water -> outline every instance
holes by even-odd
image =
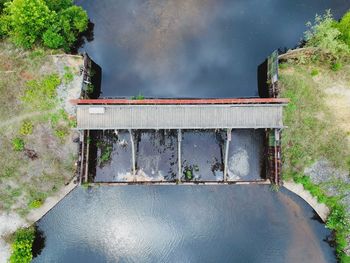
[[[270,191],[269,186],[248,185],[243,186],[233,185],[219,186],[139,186],[99,187],[88,190],[78,187],[38,222],[38,226],[45,236],[45,247],[39,256],[32,261],[36,263],[44,263],[53,262],[57,263],[142,262],[200,262],[271,263],[306,262],[311,263],[336,262],[333,249],[324,241],[330,233],[320,222],[314,219],[314,212],[304,201],[284,189],[279,192]]]
[[[134,139],[135,149],[136,175],[132,175],[132,156],[130,135],[129,131],[121,130],[117,132],[110,130],[105,131],[95,131],[91,133],[90,166],[90,178],[95,182],[124,182],[137,181],[141,182],[160,181],[174,182],[178,177],[178,135],[176,130],[151,130],[133,131],[132,135]],[[181,174],[181,181],[223,181],[224,160],[226,132],[222,130],[182,130],[181,154],[183,174]],[[228,161],[228,181],[252,181],[264,178],[264,130],[237,129],[231,131],[231,140],[229,144]],[[109,159],[104,161],[103,157],[108,151],[112,152]],[[191,177],[186,177],[186,171],[191,171]]]
[[[97,1],[85,0],[74,1],[85,8],[94,24],[94,40],[86,44],[80,51],[87,51],[102,68],[102,96],[134,96],[140,94],[149,97],[246,97],[258,95],[257,82],[257,68],[276,48],[294,48],[303,36],[306,22],[314,19],[315,13],[323,13],[327,9],[331,9],[335,17],[340,17],[350,6],[349,0],[273,0],[267,1],[259,0],[101,0]]]
[[[45,247],[33,262],[95,263],[102,262],[260,262],[270,263],[281,262],[336,262],[334,251],[325,241],[331,233],[315,218],[314,211],[304,201],[284,189],[277,193],[270,191],[268,186],[247,185],[187,186],[154,186],[139,186],[100,187],[89,190],[78,188],[51,210],[37,225],[45,237]],[[76,0],[87,10],[94,25],[94,40],[82,47],[102,68],[102,96],[124,97],[141,94],[148,97],[249,97],[258,95],[257,80],[257,68],[274,49],[295,46],[301,38],[307,21],[312,20],[316,13],[322,13],[329,7],[337,18],[350,7],[348,0],[282,0],[259,1],[235,0],[106,0],[95,1]],[[183,165],[192,168],[197,179],[212,181],[222,181],[223,143],[226,134],[198,132],[183,133]],[[149,180],[161,178],[172,181],[176,177],[177,159],[175,133],[158,141],[163,136],[161,132],[142,132],[137,139],[137,169],[146,175]],[[96,166],[95,181],[128,181],[131,170],[130,136],[127,131],[120,131],[118,135],[106,130],[104,135],[97,136],[102,144],[95,148],[95,158],[90,163],[92,167]],[[263,177],[263,135],[261,131],[233,130],[229,155],[229,180],[254,180]],[[107,150],[112,152],[105,162],[96,162]]]

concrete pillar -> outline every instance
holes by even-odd
[[[182,134],[182,132],[180,128],[178,131],[178,179],[177,177],[179,184],[181,181],[182,171],[182,167],[181,150]]]
[[[231,141],[231,130],[233,129],[227,129],[227,134],[225,150],[225,154],[224,158],[225,156],[224,165],[224,182],[227,182],[228,165],[229,146],[229,145]]]
[[[132,134],[132,130],[130,128],[129,132],[130,136],[131,147],[132,153],[132,169],[133,175],[136,175],[136,161],[135,148],[134,139]]]

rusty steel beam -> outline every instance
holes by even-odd
[[[140,100],[118,99],[80,99],[70,100],[71,104],[81,105],[85,104],[102,105],[155,105],[177,105],[175,104],[184,105],[192,105],[215,104],[286,104],[290,101],[288,99],[280,98],[229,98],[225,99],[146,99]]]

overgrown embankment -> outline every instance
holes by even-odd
[[[26,217],[29,212],[39,207],[45,202],[46,198],[54,195],[67,184],[71,181],[75,174],[78,149],[78,144],[72,141],[80,136],[70,128],[75,127],[74,111],[66,100],[79,97],[82,80],[80,72],[83,62],[81,57],[68,55],[58,56],[53,55],[51,51],[39,48],[32,50],[24,50],[6,42],[0,42],[0,162],[0,226],[0,237],[6,236],[17,228],[26,224]],[[0,245],[0,263],[8,257],[8,251],[4,251],[4,246]]]
[[[284,180],[292,179],[296,182],[303,184],[304,188],[317,198],[320,203],[324,203],[332,210],[325,225],[334,231],[337,255],[340,262],[350,262],[350,120],[350,37],[350,12],[347,13],[339,23],[333,20],[329,12],[322,16],[317,16],[314,24],[309,23],[309,29],[306,33],[306,44],[304,48],[286,54],[281,56],[280,72],[281,96],[289,98],[290,102],[284,112],[284,122],[287,127],[283,134],[283,168]]]

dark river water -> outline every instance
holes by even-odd
[[[141,186],[99,187],[92,189],[77,188],[38,222],[38,228],[45,233],[45,247],[39,256],[32,261],[36,263],[62,263],[137,262],[190,262],[283,263],[326,263],[336,262],[333,249],[324,241],[330,233],[320,222],[314,219],[314,212],[303,200],[283,188],[278,192],[270,191],[269,186],[245,185],[222,185],[218,186]]]
[[[337,18],[350,8],[349,0],[151,0],[78,0],[74,2],[85,7],[94,25],[94,40],[86,44],[80,51],[87,51],[95,62],[102,67],[102,97],[117,97],[143,95],[147,97],[249,97],[258,95],[257,80],[257,68],[274,49],[296,46],[306,30],[305,23],[314,19],[315,13],[322,13],[329,8]]]

